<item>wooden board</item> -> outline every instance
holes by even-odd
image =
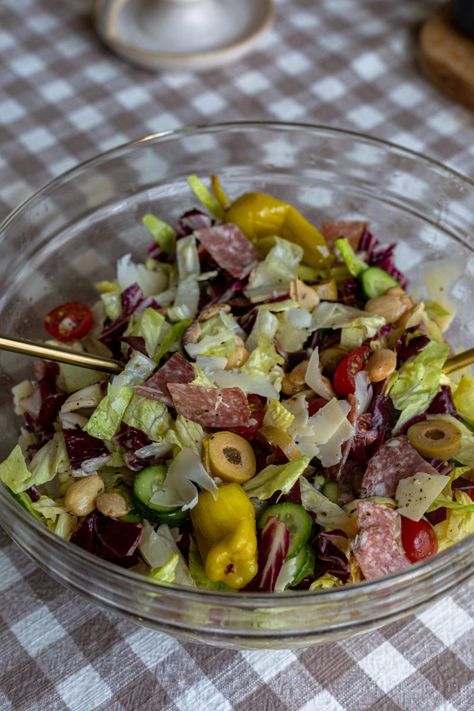
[[[430,81],[456,101],[474,110],[474,41],[456,29],[450,22],[450,8],[448,4],[423,24],[419,38],[420,62],[423,72]]]

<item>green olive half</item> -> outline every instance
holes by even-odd
[[[442,460],[447,460],[453,458],[460,449],[461,441],[461,433],[454,425],[449,422],[442,420],[434,419],[428,421],[420,422],[413,425],[408,429],[407,435],[408,439],[414,448],[424,457]]]

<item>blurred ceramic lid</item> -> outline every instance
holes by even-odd
[[[150,69],[179,70],[189,70],[194,71],[211,69],[235,61],[251,50],[262,34],[270,26],[273,16],[272,0],[97,0],[95,10],[97,31],[104,42],[112,49],[126,59],[137,65]]]

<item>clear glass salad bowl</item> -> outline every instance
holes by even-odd
[[[108,152],[57,178],[18,208],[0,227],[2,292],[0,296],[1,331],[31,338],[43,338],[42,319],[57,304],[72,300],[95,301],[94,282],[113,276],[117,258],[129,251],[139,257],[147,247],[149,238],[139,218],[150,210],[171,221],[194,203],[185,178],[194,172],[203,178],[216,172],[231,197],[250,190],[269,192],[295,205],[318,226],[323,219],[365,217],[371,221],[374,233],[384,242],[398,241],[397,262],[415,285],[426,261],[453,259],[464,266],[453,292],[459,307],[447,337],[455,346],[472,345],[474,334],[472,307],[474,296],[474,182],[418,154],[366,136],[320,126],[261,123],[236,123],[161,133],[138,140]],[[474,571],[474,545],[472,537],[401,574],[373,582],[319,592],[294,592],[290,594],[220,593],[158,585],[97,558],[55,536],[24,511],[2,485],[0,489],[0,522],[16,543],[42,568],[67,587],[140,623],[176,636],[217,645],[240,647],[302,647],[341,638],[388,623],[414,611],[467,580]],[[3,458],[16,442],[19,426],[9,395],[9,388],[31,372],[32,363],[26,358],[4,353],[0,354],[1,430],[0,454]]]

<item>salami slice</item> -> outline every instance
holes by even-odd
[[[404,478],[412,476],[419,471],[434,475],[438,473],[410,444],[406,436],[401,435],[389,439],[369,461],[361,483],[361,497],[375,496],[394,497],[399,481]]]
[[[399,534],[400,525],[400,515],[386,506],[369,501],[357,503],[357,520],[359,532],[352,546],[354,556],[366,580],[373,580],[405,569],[411,564],[401,546]]]
[[[324,221],[322,224],[322,232],[330,247],[331,247],[337,238],[344,237],[347,239],[356,252],[359,247],[361,237],[365,230],[369,228],[369,223],[361,221]]]
[[[234,224],[221,224],[205,229],[197,230],[194,235],[220,267],[236,278],[244,278],[251,270],[258,259],[258,255],[252,244],[240,229]]]
[[[170,357],[168,361],[143,384],[135,389],[136,394],[152,399],[158,400],[172,406],[173,402],[168,386],[169,383],[178,383],[185,384],[191,382],[195,377],[195,372],[193,366],[184,358],[180,354],[176,353]]]
[[[215,388],[184,384],[173,384],[169,383],[168,387],[173,399],[173,403],[178,413],[206,427],[215,428],[231,428],[243,426],[248,426],[251,414],[247,399],[243,391],[239,388]]]

